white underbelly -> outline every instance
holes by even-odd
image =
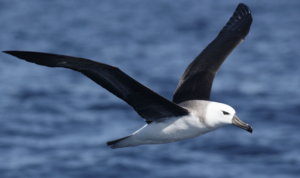
[[[153,122],[140,130],[133,135],[132,137],[132,141],[136,142],[136,144],[153,144],[166,143],[178,141],[193,138],[213,130],[209,128],[202,123],[200,122],[199,118],[192,115],[187,115],[189,116],[179,117],[175,117],[162,120],[159,122]]]

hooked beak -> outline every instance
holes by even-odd
[[[247,124],[242,121],[235,115],[234,116],[232,120],[232,124],[245,130],[251,133],[253,132],[253,131],[252,127],[248,124]]]

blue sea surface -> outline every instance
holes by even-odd
[[[221,67],[214,81],[210,100],[229,104],[234,108],[241,119],[252,126],[254,130],[253,135],[234,126],[227,126],[197,138],[168,144],[148,145],[112,150],[106,146],[106,142],[131,134],[145,124],[144,120],[127,104],[80,73],[61,68],[51,68],[38,66],[0,52],[0,178],[152,178],[271,178],[300,178],[300,9],[300,1],[292,0],[279,1],[275,0],[239,0],[209,0],[153,0],[149,1],[131,0],[102,0],[74,0],[70,1],[54,0],[49,1],[31,0],[0,0],[0,51],[9,50],[37,51],[83,57],[118,67],[133,78],[167,98],[171,99],[180,78],[187,66],[216,36],[229,19],[240,2],[247,4],[252,11],[253,21],[250,32],[246,38],[230,55]]]

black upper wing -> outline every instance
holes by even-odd
[[[97,62],[82,58],[60,55],[44,53],[35,52],[15,51],[4,51],[4,52],[33,63],[50,67],[60,67],[69,68],[82,73],[106,89],[132,106],[141,117],[145,118],[146,122],[148,123],[156,119],[174,116],[179,116],[188,114],[187,110],[168,100],[138,82],[120,70],[116,67]]]
[[[243,41],[249,32],[252,21],[251,13],[249,8],[244,4],[240,3],[237,7],[233,15],[215,39],[202,51],[188,67],[180,80],[173,97],[173,102],[178,103],[190,100],[209,100],[210,98],[211,89],[214,78],[220,66],[230,53],[234,50],[237,45]]]

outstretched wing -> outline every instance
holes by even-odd
[[[62,67],[71,69],[82,73],[91,79],[98,84],[126,102],[133,107],[138,114],[145,119],[147,123],[149,123],[157,119],[174,116],[180,116],[188,114],[187,110],[170,101],[151,90],[138,82],[120,70],[116,67],[101,63],[82,58],[60,55],[36,52],[14,51],[4,51],[5,53],[10,54],[26,61],[50,67]]]
[[[209,100],[213,81],[216,74],[221,65],[230,53],[234,50],[237,45],[243,41],[249,32],[252,21],[251,13],[249,8],[244,4],[240,3],[237,7],[233,15],[215,39],[202,51],[188,67],[183,75],[180,80],[173,97],[173,102],[178,103],[190,100]]]

